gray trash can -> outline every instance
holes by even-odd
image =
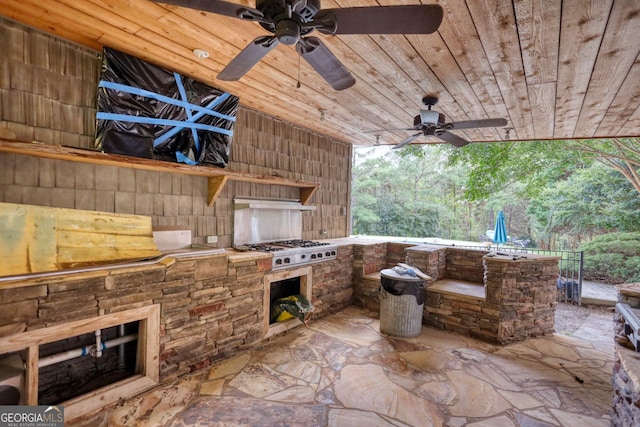
[[[380,331],[385,334],[402,337],[411,337],[419,335],[421,330],[423,310],[426,291],[423,279],[406,275],[400,274],[391,269],[381,270],[381,287],[379,292],[380,302]]]

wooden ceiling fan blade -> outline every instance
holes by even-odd
[[[392,148],[393,149],[398,149],[408,144],[414,140],[419,136],[422,135],[422,132],[421,132],[410,136],[403,140]]]
[[[491,119],[485,119],[462,121],[449,123],[451,129],[455,130],[458,129],[481,128],[484,127],[500,127],[505,126],[509,123],[506,119],[502,118],[495,118]]]
[[[438,133],[434,134],[440,139],[457,147],[462,147],[469,144],[470,142],[469,141],[454,134],[446,131],[443,132],[438,134]]]
[[[260,21],[263,17],[263,14],[259,10],[236,3],[228,2],[221,0],[151,0],[158,3],[170,4],[177,6],[233,17],[243,19]]]
[[[262,36],[255,39],[236,56],[217,76],[218,80],[231,81],[238,80],[257,63],[279,43],[277,39],[273,36]]]
[[[298,52],[314,69],[323,78],[336,90],[340,91],[348,88],[355,84],[355,79],[348,70],[322,42],[316,37],[307,37],[302,39],[297,43],[296,48]]]
[[[323,9],[316,14],[314,21],[320,22],[325,21],[330,22],[332,16],[335,23],[333,27],[327,24],[317,29],[322,32],[332,34],[430,34],[437,31],[442,21],[443,15],[442,7],[438,5],[401,5],[399,6],[381,6]]]

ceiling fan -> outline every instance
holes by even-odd
[[[446,123],[444,115],[431,109],[438,101],[437,96],[427,95],[421,100],[427,109],[420,110],[420,113],[414,117],[414,125],[412,128],[400,129],[388,129],[382,131],[413,130],[420,131],[403,140],[391,149],[398,149],[408,144],[421,135],[430,136],[434,136],[457,147],[463,147],[471,142],[449,131],[453,130],[477,128],[488,127],[501,127],[507,125],[508,121],[503,118],[499,118],[472,120]]]
[[[359,34],[429,34],[437,31],[444,15],[440,5],[411,5],[360,7],[321,9],[319,0],[256,0],[256,8],[221,0],[157,0],[157,2],[189,8],[256,22],[274,35],[257,37],[234,58],[220,73],[216,78],[229,81],[238,80],[268,53],[280,43],[291,45],[296,44],[296,51],[336,90],[344,90],[355,84],[355,79],[347,69],[322,42],[319,38],[306,35],[317,29],[321,33],[332,35]]]

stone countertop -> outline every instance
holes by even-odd
[[[491,262],[531,262],[549,260],[559,260],[563,257],[558,256],[544,255],[528,253],[524,254],[520,253],[503,254],[499,252],[497,253],[493,251],[483,257],[484,260]]]
[[[239,251],[235,249],[231,248],[225,248],[226,255],[227,255],[230,262],[239,262],[252,260],[264,258],[269,258],[273,256],[273,253],[269,252],[257,251]]]
[[[543,255],[530,253],[524,253],[520,252],[516,253],[503,253],[494,251],[490,251],[485,248],[480,247],[474,248],[449,246],[433,245],[427,244],[425,245],[418,245],[407,248],[406,251],[425,252],[434,252],[442,250],[453,251],[457,250],[462,251],[467,251],[486,252],[483,258],[488,261],[503,262],[531,262],[545,260],[558,260],[562,258],[558,256]]]
[[[65,269],[8,276],[0,276],[0,289],[4,289],[21,287],[45,284],[52,281],[56,282],[78,280],[82,278],[87,278],[99,277],[131,271],[147,271],[158,268],[166,268],[182,258],[211,258],[229,255],[224,249],[198,247],[163,252],[160,256],[148,259],[132,260],[126,260],[119,262],[79,266]]]
[[[353,237],[348,237],[318,240],[318,241],[338,245],[340,246],[345,245],[375,245],[387,243],[405,243],[411,245],[415,245],[415,243],[405,242],[394,242],[387,239],[379,239],[366,237],[366,238],[351,236]]]
[[[619,345],[616,346],[616,351],[625,370],[636,387],[640,387],[640,353],[628,348],[625,348]]]
[[[640,282],[635,282],[637,283],[627,283],[616,285],[615,287],[618,292],[619,293],[624,295],[636,297],[640,297]]]

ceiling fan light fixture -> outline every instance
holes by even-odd
[[[210,55],[208,51],[201,49],[197,48],[192,51],[195,56],[199,59],[205,59],[209,57]]]
[[[438,125],[440,113],[436,111],[428,110],[421,110],[420,113],[421,123],[427,125]]]

